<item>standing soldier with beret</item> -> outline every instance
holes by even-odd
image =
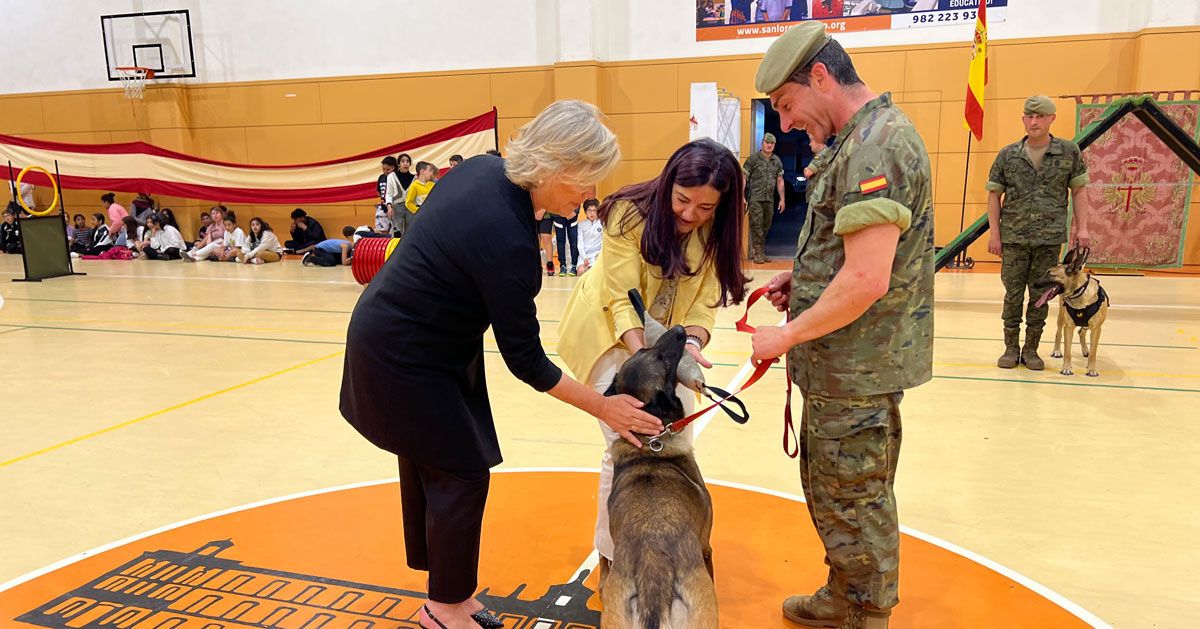
[[[891,610],[898,602],[899,527],[893,486],[901,441],[900,405],[905,390],[927,382],[932,377],[933,299],[933,226],[930,163],[925,147],[912,123],[887,94],[877,95],[859,79],[848,53],[816,22],[806,22],[785,33],[769,49],[756,76],[756,88],[769,96],[784,131],[801,127],[819,141],[834,135],[834,143],[815,160],[808,189],[809,214],[800,236],[794,269],[768,281],[769,299],[779,308],[789,307],[790,320],[784,327],[760,327],[753,340],[755,359],[770,359],[788,352],[788,374],[805,398],[800,440],[801,479],[810,515],[827,553],[828,583],[811,595],[789,597],[782,605],[785,618],[805,626],[886,629]]]
[[[1006,350],[997,362],[998,367],[1011,369],[1022,363],[1032,370],[1044,370],[1044,363],[1037,350],[1048,313],[1048,305],[1036,306],[1032,285],[1057,263],[1062,244],[1068,242],[1068,188],[1074,199],[1074,239],[1078,245],[1088,246],[1090,239],[1087,224],[1088,212],[1081,189],[1089,182],[1086,164],[1076,143],[1050,135],[1050,128],[1055,119],[1055,104],[1047,96],[1031,96],[1025,102],[1022,120],[1027,136],[1001,149],[992,166],[987,184],[990,237],[988,251],[1002,259],[1001,277],[1006,290],[1002,313]],[[1021,311],[1027,289],[1031,291],[1025,317],[1026,335],[1024,347],[1020,346]]]
[[[761,151],[756,152],[746,159],[743,168],[748,184],[748,210],[754,259],[755,263],[761,264],[767,261],[764,252],[765,237],[770,228],[776,205],[773,201],[776,191],[779,195],[778,210],[782,214],[786,206],[785,202],[783,176],[784,170],[781,160],[774,153],[777,138],[771,133],[765,133],[763,138]]]

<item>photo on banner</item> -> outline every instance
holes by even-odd
[[[931,27],[974,23],[980,0],[697,0],[696,41],[712,41],[776,37],[801,22],[815,20],[824,22],[828,32],[853,32]],[[987,0],[989,23],[1005,21],[1009,0]]]

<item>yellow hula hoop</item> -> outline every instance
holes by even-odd
[[[46,169],[39,166],[30,165],[21,170],[16,179],[16,186],[19,188],[23,178],[30,170],[35,170],[45,174],[50,181],[54,192],[54,196],[52,204],[46,210],[36,211],[28,207],[20,194],[17,195],[17,201],[29,214],[36,216],[47,216],[57,208],[60,201],[58,187],[53,175]]]
[[[395,249],[400,242],[401,239],[393,238],[386,247],[384,259],[389,259]]]

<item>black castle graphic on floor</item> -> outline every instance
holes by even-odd
[[[426,593],[253,567],[217,555],[233,547],[232,540],[214,541],[192,552],[160,551],[146,553],[84,585],[14,619],[19,622],[57,629],[224,629],[247,628],[326,629],[375,629],[418,628],[418,610],[426,599]],[[582,584],[589,572],[584,571],[574,582],[550,587],[544,596],[536,600],[521,600],[524,584],[506,597],[495,596],[485,588],[477,598],[505,621],[506,629],[598,629],[601,614],[586,607],[594,591]]]

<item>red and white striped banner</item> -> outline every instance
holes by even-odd
[[[304,204],[357,201],[376,197],[381,158],[407,152],[415,161],[427,161],[444,170],[453,154],[471,157],[496,147],[497,112],[493,111],[404,142],[352,156],[316,163],[293,165],[257,165],[222,162],[179,153],[141,142],[106,144],[71,144],[0,135],[0,170],[11,182],[25,166],[42,166],[53,173],[57,159],[61,188],[147,193],[233,203]],[[30,170],[22,181],[49,187],[50,183],[44,175]]]

